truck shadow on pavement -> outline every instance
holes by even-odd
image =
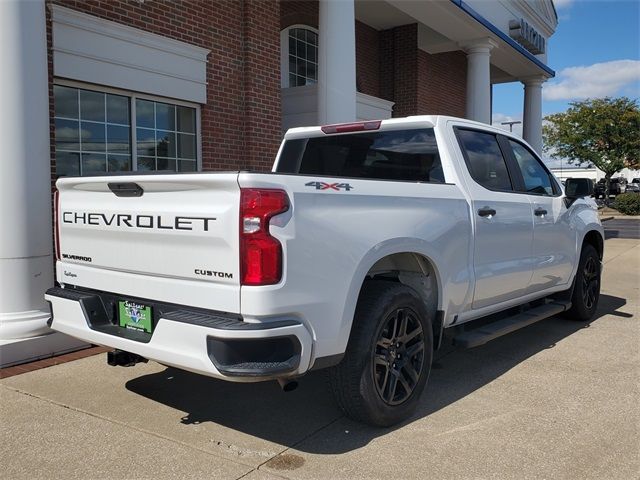
[[[417,412],[411,419],[395,427],[386,429],[362,425],[345,418],[335,404],[326,386],[324,372],[313,372],[300,379],[300,386],[294,392],[284,393],[275,381],[250,384],[231,383],[170,368],[158,373],[138,377],[127,382],[126,387],[129,391],[183,412],[187,412],[181,421],[187,425],[205,425],[209,422],[262,439],[309,453],[332,454],[348,452],[369,444],[372,440],[445,408],[491,382],[532,356],[546,349],[552,348],[563,339],[582,329],[587,328],[606,314],[629,319],[632,315],[617,311],[627,303],[624,299],[602,294],[595,319],[587,323],[576,322],[559,317],[550,318],[471,350],[457,350],[453,347],[446,347],[437,353],[427,388]]]

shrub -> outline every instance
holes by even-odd
[[[621,213],[627,215],[640,215],[640,194],[636,193],[625,193],[617,196],[612,206],[613,208],[617,210]]]

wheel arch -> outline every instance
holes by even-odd
[[[583,238],[580,252],[586,244],[590,244],[595,248],[598,253],[600,260],[604,259],[603,258],[604,248],[604,239],[600,231],[596,230],[590,230],[586,232]]]
[[[424,241],[409,239],[395,239],[376,246],[365,255],[360,263],[352,280],[350,287],[343,317],[342,328],[346,338],[350,337],[356,305],[366,282],[380,279],[396,281],[404,284],[414,289],[423,300],[430,313],[434,330],[434,340],[440,337],[442,322],[443,289],[442,272],[439,266],[438,258],[433,249]]]

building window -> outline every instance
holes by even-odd
[[[196,152],[195,109],[158,102],[138,99],[136,103],[137,162],[138,170],[153,170],[196,171]]]
[[[59,176],[78,175],[133,171],[197,171],[197,108],[188,106],[168,103],[145,97],[98,91],[62,85],[54,85],[56,171]]]
[[[293,26],[283,31],[283,43],[282,47],[283,51],[283,87],[292,87],[308,85],[317,83],[318,61],[318,33],[310,27],[302,26]]]

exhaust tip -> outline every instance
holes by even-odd
[[[294,390],[298,387],[298,382],[295,380],[281,379],[277,379],[277,381],[281,388],[284,392],[290,392]]]

